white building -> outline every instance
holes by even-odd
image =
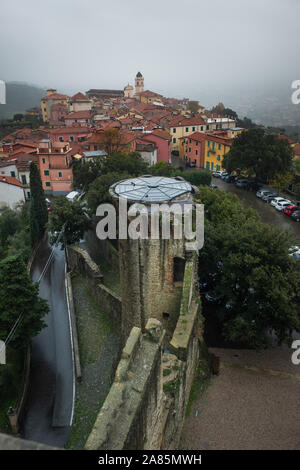
[[[18,203],[25,202],[25,198],[23,185],[16,178],[7,176],[0,176],[0,208],[7,206],[14,209]]]

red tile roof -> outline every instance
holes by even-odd
[[[43,97],[42,100],[66,100],[68,98],[67,95],[56,93],[54,93],[48,96]]]
[[[168,132],[161,129],[153,129],[152,134],[162,138],[162,139],[166,140],[171,141],[171,136]]]
[[[23,186],[20,181],[13,177],[9,176],[0,176],[0,182],[13,185],[18,186],[22,188],[23,188]]]
[[[65,120],[70,119],[89,119],[91,118],[91,114],[90,111],[84,110],[85,111],[81,111],[73,112],[65,116]]]
[[[70,101],[90,101],[88,97],[89,96],[87,96],[80,92],[77,93],[70,98]]]
[[[200,117],[196,117],[186,118],[182,116],[177,116],[171,120],[169,124],[171,128],[172,127],[181,127],[197,125],[205,125],[205,122],[203,118],[199,116]]]

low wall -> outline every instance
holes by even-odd
[[[90,287],[103,313],[110,319],[112,324],[116,329],[120,329],[122,311],[121,298],[103,284],[103,276],[97,264],[93,262],[89,254],[83,249],[74,245],[68,247],[68,259],[69,269],[73,272],[77,272],[88,279],[90,282]]]

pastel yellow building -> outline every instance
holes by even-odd
[[[219,136],[211,134],[207,134],[205,144],[204,167],[209,170],[214,171],[219,171],[224,169],[222,165],[224,157],[231,147],[233,140],[233,138],[225,136]]]
[[[65,95],[57,93],[55,89],[50,89],[46,91],[46,96],[41,99],[41,106],[42,116],[43,122],[48,122],[51,120],[52,116],[52,105],[55,104],[60,104],[67,105],[68,99],[69,98]]]

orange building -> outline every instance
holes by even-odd
[[[39,143],[37,156],[38,158],[38,163],[44,191],[48,194],[58,195],[69,193],[72,189],[73,178],[72,163],[72,159],[70,154],[71,150],[70,146],[68,142],[52,142],[48,141]]]

